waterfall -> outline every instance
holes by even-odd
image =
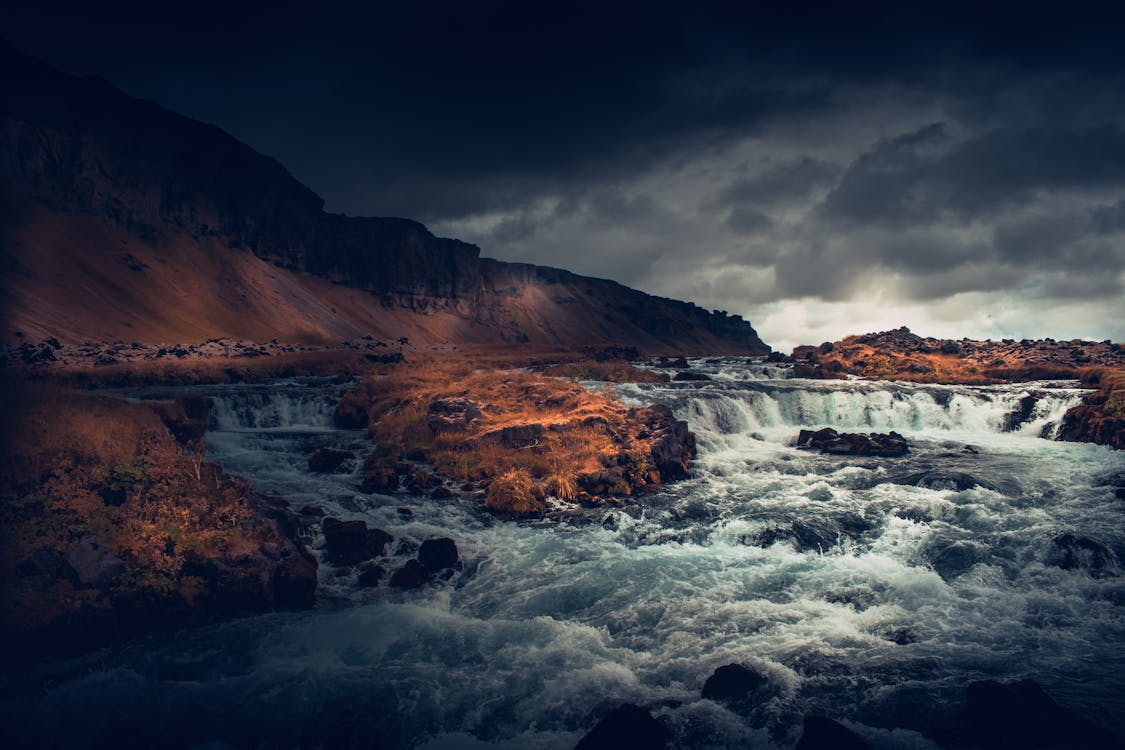
[[[268,386],[247,386],[237,389],[229,389],[212,396],[211,429],[221,431],[238,431],[276,429],[299,430],[321,430],[333,428],[335,410],[339,395],[322,387],[314,387],[301,383],[287,383]]]

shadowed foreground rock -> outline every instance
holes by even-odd
[[[812,716],[806,716],[804,720],[803,732],[794,750],[871,750],[870,745],[860,736],[838,722],[827,718]]]
[[[667,743],[667,730],[647,710],[632,704],[625,703],[605,715],[578,743],[575,750],[622,750],[626,748],[633,750],[663,750]]]
[[[719,668],[706,680],[702,690],[702,698],[725,704],[732,709],[746,709],[750,708],[759,690],[767,684],[766,678],[757,672],[740,664],[733,663]]]
[[[967,689],[967,714],[968,744],[980,748],[1018,748],[1030,750],[1053,748],[1067,748],[1071,750],[1113,750],[1125,747],[1120,738],[1086,720],[1071,714],[1062,708],[1031,679],[1007,684],[988,680],[971,683]]]

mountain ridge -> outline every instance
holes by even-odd
[[[148,101],[127,96],[102,79],[72,77],[0,43],[0,64],[9,71],[0,85],[0,189],[9,208],[0,214],[9,281],[8,321],[26,335],[137,338],[285,333],[281,317],[256,327],[252,318],[237,324],[237,295],[226,303],[225,320],[196,325],[165,324],[179,316],[155,303],[138,307],[147,322],[123,321],[101,332],[90,321],[116,289],[149,283],[160,300],[178,297],[193,254],[247,251],[258,263],[235,259],[225,265],[242,268],[233,285],[265,298],[280,294],[278,287],[299,290],[285,314],[289,319],[319,307],[352,310],[334,322],[331,314],[310,313],[309,334],[327,339],[357,336],[387,317],[385,328],[419,336],[426,343],[457,340],[576,345],[623,343],[647,351],[763,354],[770,351],[747,321],[688,303],[649,295],[609,280],[584,277],[562,269],[482,258],[476,245],[437,236],[411,219],[349,216],[324,212],[324,201],[271,157],[263,156],[215,126],[194,121]],[[72,299],[43,278],[65,275],[89,289]],[[35,256],[53,255],[50,268],[37,268]],[[69,224],[76,225],[64,238],[47,239]],[[69,252],[57,252],[63,239],[77,246]],[[323,288],[322,282],[347,287],[350,291]],[[91,289],[93,278],[105,280],[104,288]],[[169,254],[190,261],[174,267]],[[37,326],[37,318],[53,321],[53,327]],[[100,256],[96,269],[85,261]],[[162,266],[171,278],[157,278]]]

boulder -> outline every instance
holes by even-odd
[[[757,692],[768,683],[766,678],[757,672],[740,664],[733,663],[719,668],[706,680],[702,690],[702,697],[734,708],[749,708]]]
[[[667,746],[668,733],[664,726],[646,710],[636,705],[625,703],[606,714],[578,743],[575,750],[620,750],[625,747],[634,750],[661,750]]]
[[[895,457],[905,455],[909,450],[909,445],[905,437],[894,431],[885,434],[879,433],[837,433],[833,428],[825,428],[815,431],[801,430],[796,441],[796,447],[804,449],[815,449],[825,453],[840,455]]]
[[[342,521],[332,518],[325,518],[322,527],[325,536],[328,561],[336,565],[354,565],[383,554],[387,543],[394,539],[391,535],[380,529],[368,529],[363,520]]]
[[[448,538],[435,538],[423,542],[418,549],[417,559],[430,575],[453,569],[458,561],[458,552],[455,542]]]
[[[546,430],[542,424],[533,423],[529,424],[509,426],[486,433],[482,436],[481,440],[492,440],[509,449],[520,449],[535,446],[544,438]]]
[[[870,750],[870,746],[862,737],[838,722],[827,718],[812,716],[805,716],[802,734],[794,750]]]
[[[435,433],[463,430],[468,427],[470,423],[480,418],[482,414],[479,404],[469,399],[461,398],[452,398],[448,399],[439,399],[432,402],[428,408],[427,425]]]
[[[347,461],[354,458],[354,454],[349,451],[327,447],[323,447],[314,452],[308,461],[309,470],[318,473],[324,473],[335,472]]]
[[[124,569],[125,564],[108,549],[101,540],[93,536],[86,536],[81,539],[72,551],[67,560],[82,584],[87,586],[100,587],[107,585]]]
[[[685,370],[676,373],[672,380],[676,382],[709,381],[713,379],[710,376],[704,373]]]
[[[983,748],[1025,748],[1029,750],[1052,748],[1067,748],[1071,750],[1084,750],[1122,748],[1122,739],[1088,721],[1065,711],[1031,679],[1005,684],[987,679],[970,684],[966,690],[967,734],[968,745]]]
[[[420,588],[430,581],[429,571],[417,560],[411,559],[392,574],[389,581],[391,587],[407,590]]]
[[[1065,570],[1085,570],[1091,577],[1098,578],[1115,577],[1118,573],[1116,559],[1113,552],[1103,543],[1091,538],[1077,535],[1068,532],[1057,536],[1052,541],[1048,556],[1049,563]]]
[[[377,586],[380,581],[385,577],[385,570],[380,565],[373,563],[367,563],[360,571],[357,580],[357,585],[363,588],[371,588]]]

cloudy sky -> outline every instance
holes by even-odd
[[[925,336],[1125,338],[1125,14],[1072,2],[1041,13],[1026,6],[929,10],[870,5],[864,11],[740,6],[737,12],[703,4],[509,3],[485,2],[325,5],[196,1],[135,4],[89,3],[67,7],[45,2],[10,10],[2,32],[13,44],[69,72],[100,74],[128,92],[221,127],[287,166],[339,213],[416,217],[440,234],[476,242],[486,256],[559,266],[747,316],[769,344],[781,349],[904,324]]]

